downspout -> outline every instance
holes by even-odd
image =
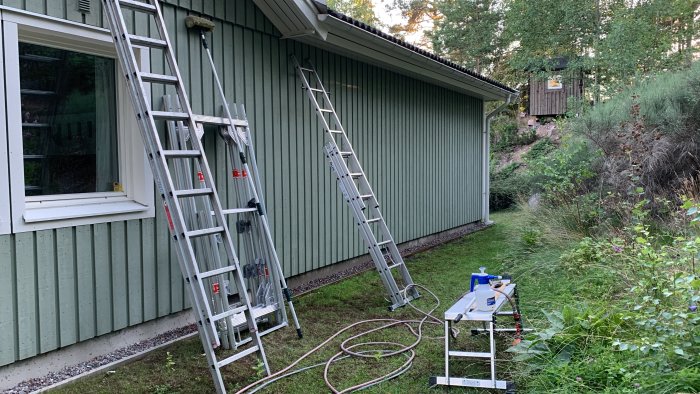
[[[490,192],[490,173],[489,169],[490,165],[490,122],[493,117],[503,111],[512,101],[516,95],[509,95],[504,103],[493,111],[487,114],[484,111],[484,115],[482,129],[482,222],[485,224],[489,224],[493,223],[489,217],[489,212],[490,208],[489,204]]]

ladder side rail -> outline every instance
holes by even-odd
[[[350,206],[358,226],[368,248],[368,252],[372,257],[376,268],[379,272],[380,276],[391,299],[392,304],[401,304],[402,297],[400,295],[400,290],[394,281],[389,280],[386,275],[391,274],[386,263],[384,256],[377,244],[376,238],[367,224],[363,209],[358,203],[358,199],[354,198],[351,193],[347,202]],[[338,182],[343,182],[347,188],[347,182],[353,182],[348,175],[343,176],[342,174],[345,164],[339,156],[337,148],[333,146],[329,146],[327,150],[328,154],[328,158],[338,177]]]
[[[182,226],[184,220],[176,206],[174,199],[162,191],[163,181],[168,181],[172,185],[169,175],[164,175],[162,171],[167,165],[163,156],[158,153],[162,151],[162,145],[147,130],[156,130],[152,117],[142,116],[150,110],[143,94],[142,84],[137,84],[133,77],[136,70],[136,61],[131,52],[124,48],[125,45],[130,45],[124,22],[115,0],[103,0],[111,29],[113,33],[116,48],[120,55],[118,56],[122,69],[126,74],[127,84],[131,86],[130,93],[134,109],[137,114],[137,119],[152,170],[158,181],[161,195],[168,209],[173,208],[176,214],[174,220],[170,214],[174,226]],[[191,280],[198,274],[196,267],[194,273],[185,262],[188,255],[192,260],[193,254],[192,248],[183,248],[182,243],[176,242],[176,249],[179,259],[180,268],[186,282],[190,285],[194,306],[200,313],[200,319],[199,324],[205,327],[203,334],[208,343],[219,343],[213,323],[208,325],[202,317],[203,312],[210,313],[208,305],[203,298],[203,289]],[[176,236],[175,227],[171,231],[171,235]],[[140,90],[142,95],[137,95]],[[155,162],[160,159],[160,163]]]

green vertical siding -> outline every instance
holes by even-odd
[[[220,104],[197,37],[186,30],[183,20],[190,10],[218,16],[211,44],[229,101],[245,103],[252,128],[273,232],[286,276],[292,276],[357,256],[365,251],[349,209],[345,206],[322,154],[323,134],[289,60],[291,53],[316,64],[382,205],[388,225],[399,243],[479,220],[481,211],[481,138],[483,101],[290,40],[280,40],[275,28],[250,1],[171,0],[164,7],[164,14],[195,112],[217,114]],[[181,310],[189,305],[178,265],[169,237],[159,200],[155,218],[135,221],[107,223],[0,236],[0,366]],[[103,24],[100,2],[92,1],[93,13],[84,16],[76,12],[75,1],[33,0],[3,0],[1,4],[98,26]],[[221,185],[230,173],[224,151],[211,130],[204,140],[210,162]],[[224,201],[233,192],[229,185],[219,187]],[[153,72],[163,71],[164,64],[152,63]],[[157,103],[163,91],[151,92]],[[141,29],[150,28],[144,23],[135,23]]]

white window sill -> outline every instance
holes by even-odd
[[[112,202],[105,202],[66,206],[54,206],[27,208],[23,215],[25,223],[34,223],[50,221],[84,218],[100,216],[116,215],[143,212],[148,211],[149,207],[138,203],[134,201],[114,201]]]

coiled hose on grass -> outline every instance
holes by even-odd
[[[443,321],[432,314],[440,305],[440,300],[434,293],[422,285],[412,284],[403,289],[404,295],[410,288],[415,287],[423,290],[432,296],[435,301],[435,306],[427,312],[408,302],[409,306],[423,315],[421,320],[374,319],[362,320],[349,325],[331,336],[283,369],[248,385],[240,390],[236,394],[248,393],[252,394],[272,383],[295,374],[317,367],[324,366],[324,381],[328,388],[335,394],[346,393],[362,390],[394,378],[409,370],[415,357],[414,348],[424,339],[423,330],[424,323],[442,325]],[[406,361],[399,367],[384,375],[342,390],[337,389],[329,380],[328,374],[331,363],[352,357],[369,358],[384,358],[393,356],[405,353]],[[341,351],[332,356],[325,362],[293,370],[292,369],[302,361],[321,349],[333,340],[347,331],[359,326],[371,323],[385,323],[384,325],[361,332],[346,339],[340,345]],[[348,343],[372,333],[399,325],[405,325],[416,338],[412,344],[404,345],[396,342],[378,341],[363,342],[352,344]],[[374,350],[356,350],[365,347],[382,347]],[[413,324],[417,324],[417,329],[414,329]],[[429,339],[440,339],[443,337],[437,337]],[[453,329],[455,336],[458,331]],[[389,347],[394,349],[385,349]]]

